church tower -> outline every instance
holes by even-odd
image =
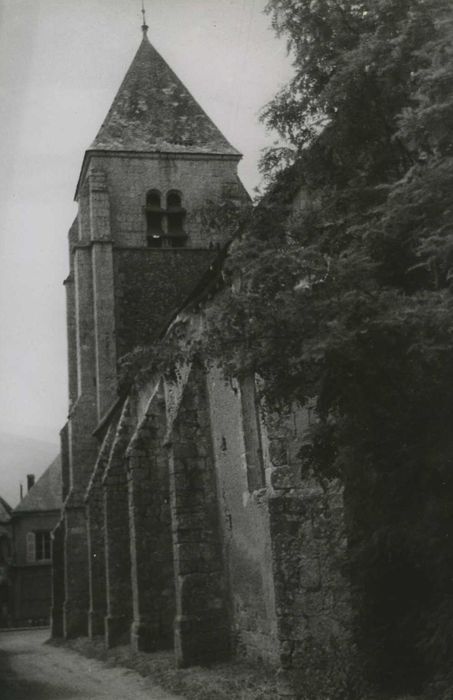
[[[62,432],[62,451],[66,497],[62,522],[55,534],[55,542],[64,542],[65,557],[59,568],[64,569],[63,634],[70,637],[86,633],[88,601],[87,543],[85,521],[84,498],[99,450],[100,428],[118,402],[118,361],[137,346],[152,343],[174,311],[180,306],[231,232],[211,224],[214,212],[225,203],[239,206],[249,199],[238,177],[237,168],[241,155],[228,142],[149,41],[145,22],[142,41],[109,111],[93,143],[85,153],[76,192],[78,214],[69,234],[71,272],[65,283],[67,292],[69,391],[70,402],[68,423]]]

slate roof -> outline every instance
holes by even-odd
[[[12,508],[9,505],[4,499],[0,497],[0,523],[6,523],[10,521],[10,517],[12,512]]]
[[[59,455],[56,458],[25,496],[14,510],[14,513],[59,510],[62,506],[62,490],[61,459]]]
[[[106,118],[89,150],[114,151],[123,151],[212,154],[235,155],[239,157],[239,153],[225,138],[161,56],[145,36],[122,83]]]

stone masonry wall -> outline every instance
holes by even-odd
[[[89,600],[88,623],[88,634],[90,638],[105,634],[104,622],[107,611],[105,561],[105,534],[104,497],[102,480],[107,466],[116,430],[118,419],[118,415],[110,424],[103,441],[85,497],[88,545]]]
[[[69,443],[68,424],[66,423],[60,431],[60,443],[61,465],[62,487],[62,494],[61,492],[62,501],[64,502],[69,493],[70,487],[70,464]]]
[[[134,427],[134,417],[132,413],[131,400],[127,399],[124,405],[112,445],[107,466],[102,480],[104,497],[104,513],[106,573],[107,614],[105,620],[105,633],[106,645],[110,647],[128,641],[132,617],[131,567],[129,526],[128,515],[128,496],[126,470],[126,452]]]
[[[213,251],[203,250],[158,250],[146,249],[115,249],[114,254],[117,343],[118,358],[131,351],[134,347],[147,344],[158,337],[170,315],[181,305],[202,275],[208,268],[214,257]]]
[[[51,638],[62,638],[64,633],[63,616],[63,608],[65,596],[64,581],[64,555],[65,557],[64,544],[65,537],[64,528],[64,520],[62,517],[55,527],[52,533],[52,561],[51,584],[51,607],[50,616]]]
[[[86,247],[78,247],[75,253],[74,263],[75,285],[75,305],[77,340],[77,399],[71,407],[68,422],[68,436],[70,479],[70,490],[64,506],[65,530],[65,580],[64,633],[66,638],[87,634],[88,590],[88,560],[84,497],[97,455],[99,446],[92,433],[97,423],[93,302],[92,266],[90,249]]]
[[[99,420],[104,416],[116,398],[116,375],[115,306],[113,260],[113,241],[111,236],[110,215],[110,203],[107,179],[104,171],[90,168],[88,175],[89,192],[90,226],[90,236],[92,243],[93,294],[94,304],[94,335],[95,339],[97,407]]]
[[[173,626],[175,614],[175,590],[169,490],[168,455],[164,445],[166,430],[165,402],[162,385],[158,384],[128,449],[129,516],[130,520],[133,605],[133,623],[131,639],[134,649],[145,651],[173,647]]]
[[[343,494],[341,484],[335,481],[323,485],[311,475],[303,472],[299,453],[309,414],[305,411],[296,410],[286,415],[267,415],[265,421],[266,433],[265,458],[272,490],[269,502],[270,522],[281,665],[280,682],[280,697],[302,700],[348,699],[354,697],[353,690],[354,668],[350,585],[343,572],[347,547],[344,517]]]
[[[77,396],[78,379],[77,374],[77,350],[75,300],[74,254],[73,249],[73,245],[78,241],[78,222],[76,218],[68,234],[69,252],[70,271],[68,276],[64,282],[66,293],[66,307],[68,370],[68,394],[70,406],[76,400]]]
[[[224,569],[219,522],[218,500],[207,399],[206,377],[203,369],[192,367],[170,438],[169,448],[170,486],[176,589],[175,649],[177,664],[185,666],[217,660],[227,656],[230,651],[230,626],[227,601],[227,589]]]
[[[87,623],[87,613],[89,605],[88,594],[88,558],[86,524],[84,508],[80,506],[66,505],[64,511],[64,547],[65,551],[64,562],[65,569],[64,574],[65,600],[63,608],[64,614],[64,637],[68,639],[86,635],[88,630]]]
[[[63,609],[65,597],[64,577],[65,575],[65,553],[64,549],[65,535],[64,529],[65,525],[64,516],[61,516],[52,533],[52,551],[51,594],[52,598],[51,609],[51,637],[62,637],[64,632],[63,621]],[[62,472],[62,501],[64,502],[69,493],[70,485],[70,472],[69,449],[68,424],[66,423],[60,432],[61,474]]]
[[[245,403],[242,399],[239,385],[225,380],[220,370],[211,369],[209,375],[209,400],[213,442],[220,501],[220,510],[224,547],[224,555],[228,571],[233,630],[237,654],[254,659],[263,659],[277,665],[278,659],[277,626],[270,537],[270,527],[266,491],[254,489],[248,478],[248,461],[251,457],[247,455],[245,429],[252,420],[244,421],[243,407]],[[247,442],[250,446],[253,436],[249,434]],[[259,446],[255,445],[255,454]]]
[[[146,247],[146,218],[143,208],[146,202],[146,193],[152,189],[156,189],[162,193],[162,206],[165,206],[165,196],[169,190],[178,190],[182,196],[182,205],[187,211],[185,226],[189,247],[209,248],[212,239],[207,231],[203,232],[198,215],[199,211],[209,200],[219,201],[227,195],[240,200],[247,196],[238,178],[237,171],[238,157],[191,156],[160,154],[126,155],[122,157],[118,154],[111,156],[93,154],[91,158],[91,168],[104,170],[109,184],[112,234],[115,242],[123,246]]]

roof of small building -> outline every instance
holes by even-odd
[[[240,156],[239,152],[230,144],[215,125],[144,34],[143,40],[121,85],[108,114],[89,150],[112,151],[126,151],[201,154],[216,154]]]
[[[0,523],[6,523],[10,521],[11,513],[12,513],[12,509],[9,505],[4,499],[0,497]]]
[[[51,464],[29,491],[14,510],[14,513],[44,511],[59,510],[62,506],[62,488],[61,459],[58,455]]]

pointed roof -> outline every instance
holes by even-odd
[[[62,506],[62,488],[61,459],[59,455],[56,458],[20,502],[18,506],[14,509],[14,513],[59,510]]]
[[[9,505],[4,499],[0,497],[0,524],[5,524],[9,522],[11,518],[12,509]]]
[[[240,156],[239,152],[229,143],[178,78],[162,57],[150,43],[145,33],[139,48],[115,98],[108,114],[89,150],[114,151],[124,151],[216,154]]]

